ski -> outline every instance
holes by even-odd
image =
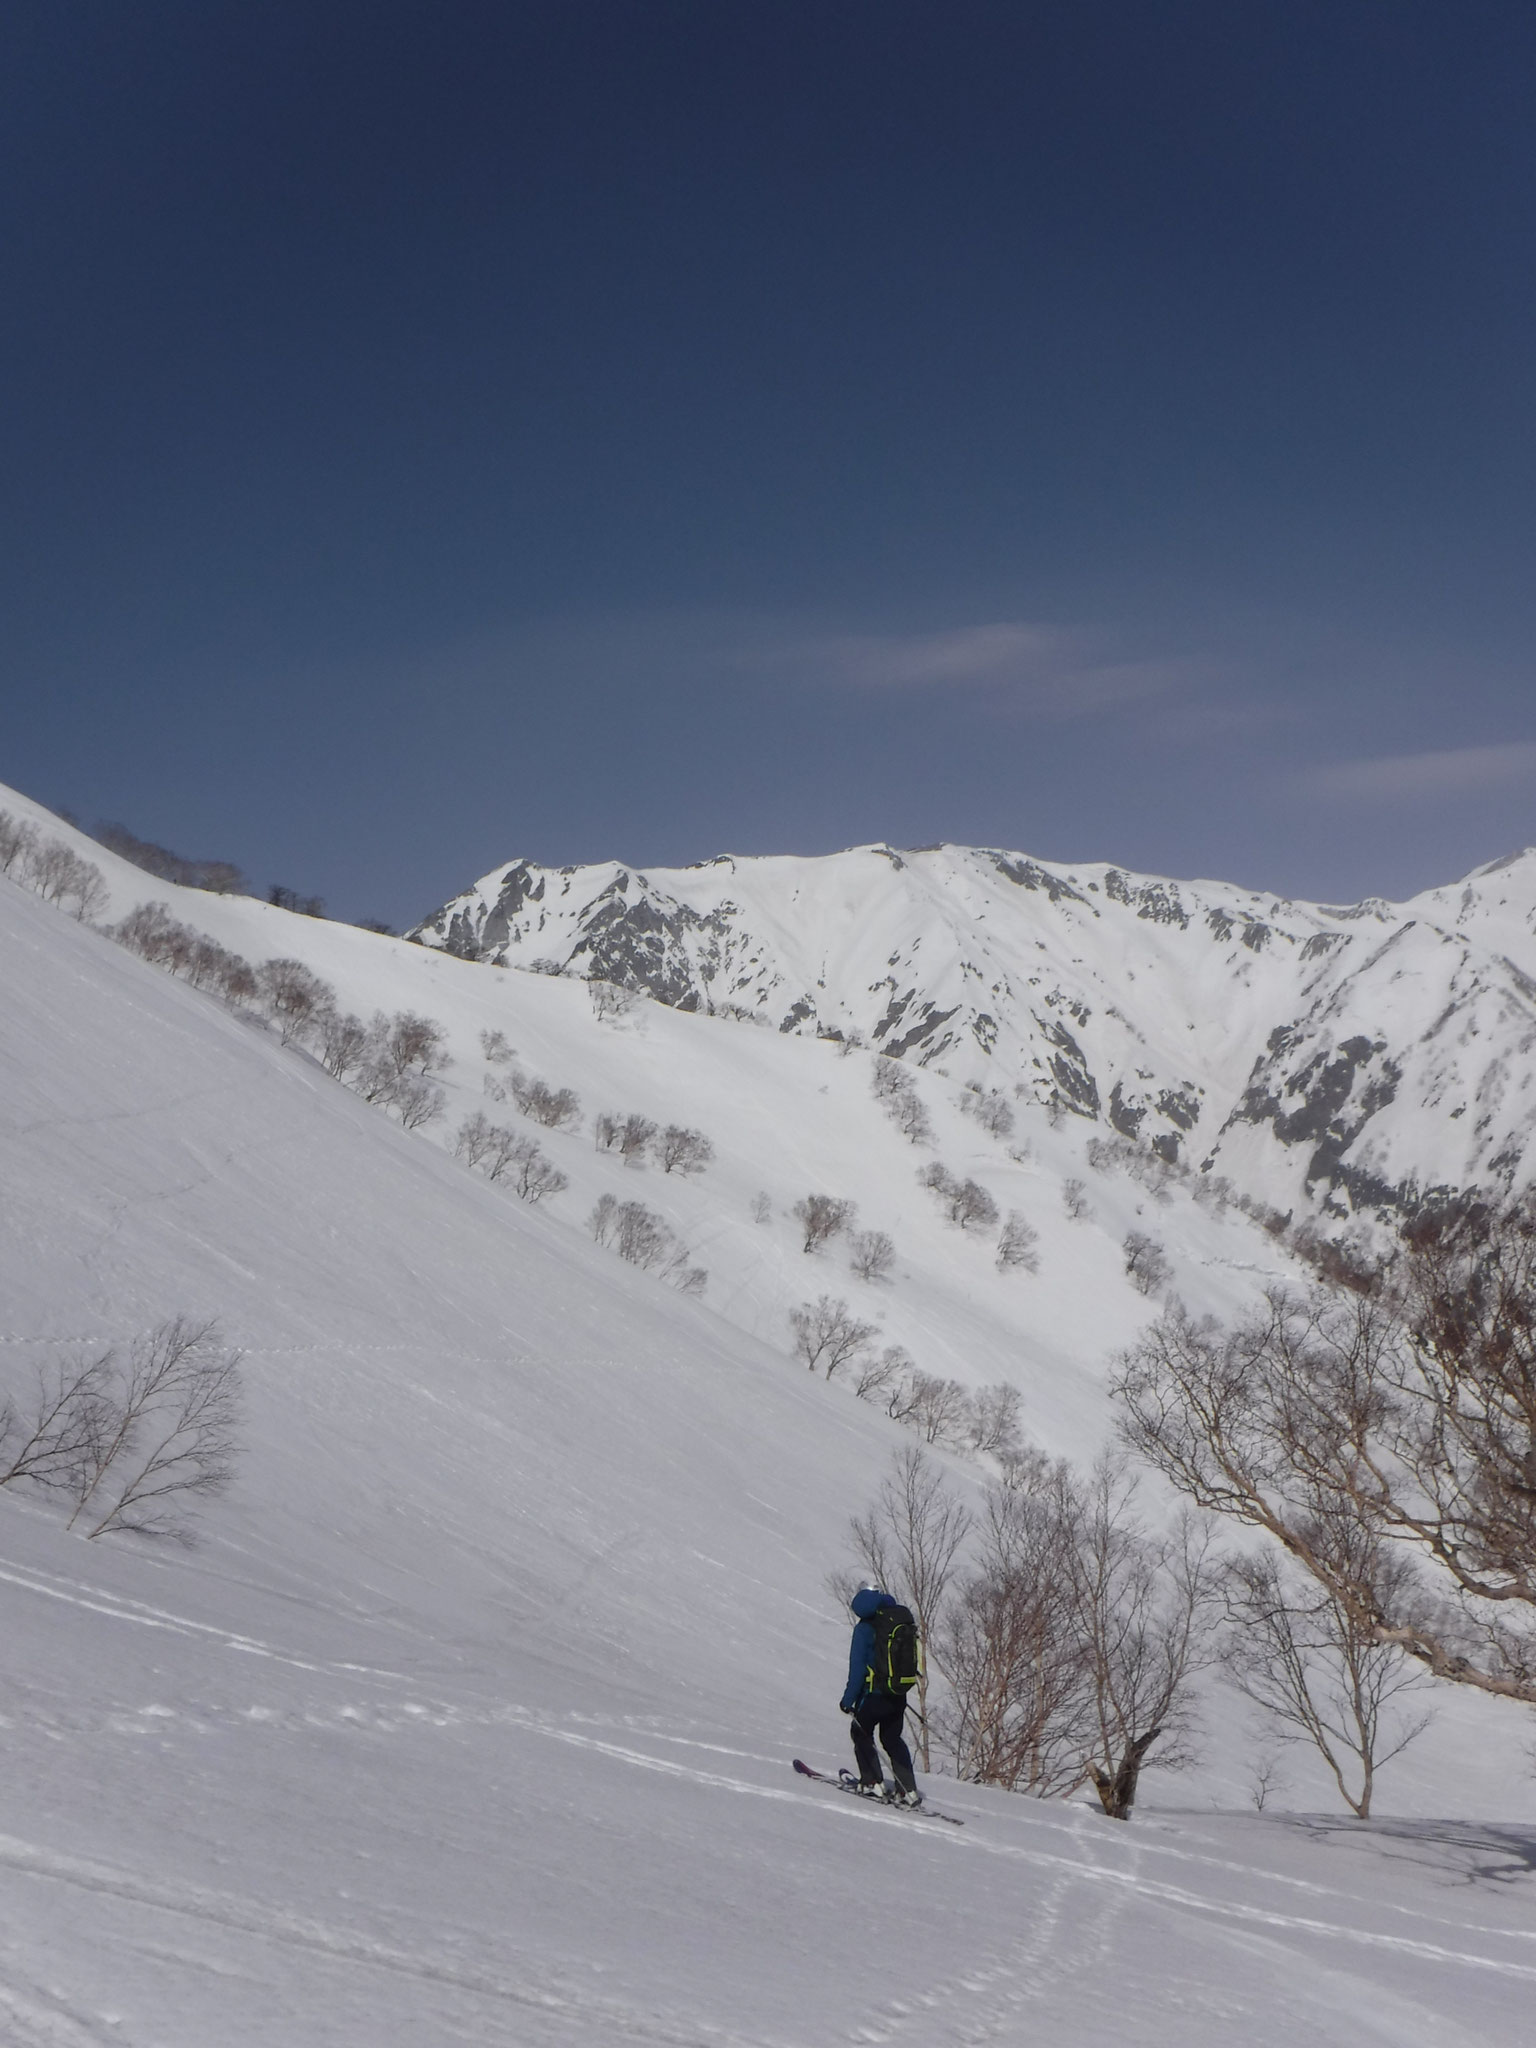
[[[857,1781],[850,1772],[843,1770],[836,1776],[816,1769],[797,1758],[793,1760],[793,1769],[800,1774],[853,1796],[861,1796],[857,1790]],[[960,1826],[966,1825],[962,1819],[939,1810],[925,1803],[917,1808],[903,1807],[887,1801],[881,1803],[887,1811],[917,1820],[930,1819]]]

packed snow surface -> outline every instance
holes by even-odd
[[[599,1105],[686,1117],[716,1138],[717,1166],[687,1188],[551,1133],[573,1188],[532,1210],[334,1083],[310,1058],[12,885],[0,881],[0,1384],[21,1391],[40,1359],[127,1338],[169,1314],[214,1315],[244,1354],[246,1450],[232,1491],[203,1507],[195,1549],[68,1535],[51,1501],[0,1490],[0,1755],[0,2041],[26,2048],[432,2048],[454,2042],[780,2048],[847,2043],[1481,2044],[1526,2041],[1536,1981],[1536,1824],[1518,1711],[1455,1696],[1428,1738],[1384,1777],[1380,1821],[1240,1809],[1251,1746],[1231,1700],[1212,1693],[1205,1769],[1148,1786],[1133,1824],[933,1778],[929,1791],[964,1829],[877,1811],[791,1775],[790,1758],[843,1762],[846,1621],[823,1581],[850,1558],[845,1530],[909,1434],[789,1358],[783,1305],[815,1284],[874,1300],[796,1244],[783,1207],[825,1177],[906,1241],[885,1324],[943,1370],[1021,1385],[1028,1428],[1052,1448],[1086,1456],[1107,1434],[1106,1360],[1155,1309],[1123,1281],[1117,1238],[1145,1206],[1198,1300],[1230,1309],[1280,1269],[1262,1231],[1117,1176],[1096,1182],[1092,1222],[1061,1214],[1060,1177],[1081,1165],[1081,1133],[1041,1122],[1023,1163],[982,1134],[927,1072],[940,1149],[1041,1222],[1042,1274],[1009,1276],[923,1204],[910,1149],[869,1099],[866,1055],[651,1004],[619,1026],[595,1022],[580,984],[486,967],[248,904],[167,891],[105,859],[117,913],[157,895],[254,959],[305,949],[351,1005],[422,1008],[451,1031],[450,1122],[483,1100],[478,1030],[505,1028],[527,1065]],[[632,1188],[665,1207],[712,1275],[700,1302],[596,1247],[580,1223],[596,1192]]]

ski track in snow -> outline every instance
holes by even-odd
[[[241,1934],[339,1963],[394,1974],[566,2021],[580,2020],[583,2040],[657,2044],[655,2048],[769,2048],[764,2038],[713,2026],[683,2015],[640,2012],[617,2001],[594,1998],[531,1964],[524,1978],[473,1966],[457,1965],[361,1933],[210,1888],[176,1886],[123,1869],[47,1850],[0,1834],[0,1869]],[[0,1990],[0,1999],[11,1998],[23,2012],[28,2003],[17,1993]],[[527,2033],[508,2035],[509,2042],[528,2038]],[[82,2042],[99,2038],[81,2031]],[[45,2008],[35,2007],[46,2023]],[[572,2038],[564,2027],[560,2039]]]
[[[427,1725],[494,1724],[592,1752],[618,1763],[732,1794],[780,1803],[805,1802],[804,1787],[771,1785],[673,1760],[617,1740],[560,1724],[514,1703],[481,1701],[473,1705],[427,1696],[407,1675],[346,1661],[320,1662],[90,1585],[0,1566],[0,1581],[132,1624],[213,1640],[233,1652],[265,1658],[308,1674],[408,1688],[416,1695],[388,1712],[343,1704],[287,1717],[307,1725],[353,1725],[384,1733]],[[1139,1831],[1127,1834],[1131,1868],[1092,1863],[1032,1847],[988,1839],[985,1834],[929,1836],[959,1851],[1019,1860],[1053,1872],[1056,1889],[1081,1882],[1120,1887],[1170,1907],[1234,1921],[1339,1939],[1536,1981],[1536,1956],[1529,1961],[1483,1955],[1408,1936],[1348,1926],[1324,1918],[1216,1898],[1142,1874],[1146,1858],[1160,1856],[1237,1878],[1305,1893],[1319,1900],[1443,1922],[1443,1918],[1396,1902],[1366,1901],[1357,1894],[1149,1838]],[[200,1725],[196,1717],[154,1705],[106,1717],[117,1732],[164,1732],[168,1721]],[[810,1796],[818,1810],[838,1821],[911,1830],[904,1817]],[[680,1736],[656,1735],[652,1738],[777,1767],[779,1759]],[[1458,1932],[1522,1944],[1536,1943],[1536,1930],[1509,1930],[1458,1921]],[[197,1715],[267,1723],[284,1719],[279,1710],[200,1707]],[[1031,1802],[1030,1823],[1052,1811],[1045,1802]],[[1080,1838],[1084,1828],[1074,1815],[1068,1830]]]

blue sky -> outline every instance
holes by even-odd
[[[924,0],[446,0],[442,2],[11,0],[0,29],[0,775],[45,800],[327,897],[338,914],[408,920],[507,856],[675,864],[715,854],[957,839],[1337,899],[1409,893],[1536,838],[1536,144],[1536,9],[1481,0],[1208,0]]]

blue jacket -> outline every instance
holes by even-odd
[[[843,1711],[853,1711],[871,1692],[870,1679],[875,1640],[871,1617],[881,1608],[898,1604],[888,1593],[873,1589],[862,1589],[854,1595],[850,1604],[857,1621],[852,1634],[848,1681],[840,1704]]]

